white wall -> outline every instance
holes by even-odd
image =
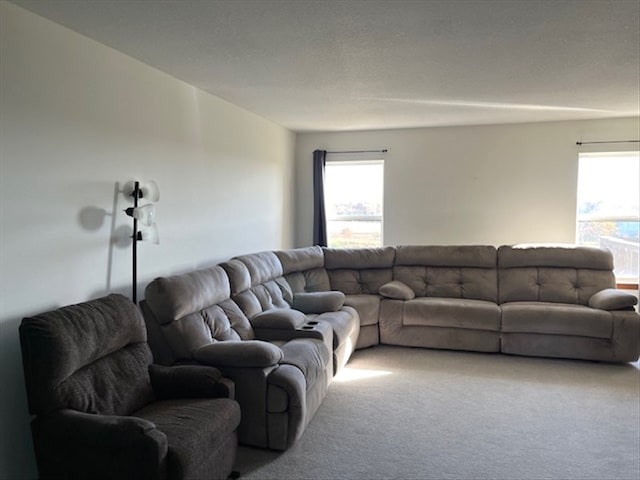
[[[122,210],[131,204],[115,189],[131,179],[155,179],[161,188],[158,216],[161,245],[139,244],[139,298],[146,283],[156,275],[169,274],[212,264],[238,254],[292,246],[292,177],[295,134],[121,54],[6,2],[0,2],[1,32],[1,191],[0,376],[0,478],[29,478],[36,474],[31,444],[17,328],[22,317],[67,304],[79,302],[115,291],[129,295],[131,282],[131,223]]]
[[[483,244],[496,245],[537,242],[574,242],[578,153],[584,151],[628,148],[637,149],[637,144],[578,147],[575,141],[621,140],[639,139],[639,118],[463,127],[431,128],[354,132],[298,134],[296,142],[296,246],[311,245],[312,238],[312,152],[318,148],[333,151],[351,150],[388,149],[385,158],[384,243],[388,245],[409,244]]]
[[[311,152],[319,147],[331,150],[386,148],[385,243],[510,243],[534,241],[573,241],[578,140],[638,138],[638,119],[322,134],[294,134],[280,127],[11,4],[0,2],[1,35],[0,216],[0,478],[30,478],[36,474],[31,444],[17,330],[21,317],[116,291],[130,294],[130,223],[122,211],[130,204],[115,190],[130,179],[156,179],[162,192],[158,208],[161,245],[139,245],[139,290],[156,275],[175,273],[212,264],[236,254],[293,246],[311,244]],[[294,138],[296,175],[292,177]],[[291,205],[296,202],[295,223]]]

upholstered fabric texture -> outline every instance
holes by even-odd
[[[301,248],[282,251],[276,251],[275,253],[281,262],[284,274],[288,274],[294,272],[298,272],[322,268],[325,266],[324,254],[321,247],[317,246],[313,246],[311,247]]]
[[[339,291],[330,291],[326,292],[302,292],[294,294],[292,304],[292,308],[308,314],[313,313],[336,312],[344,305],[345,299],[344,293]]]
[[[587,305],[592,295],[601,290],[615,287],[615,278],[613,272],[613,257],[610,251],[585,247],[574,248],[554,247],[503,246],[498,249],[498,261],[499,271],[498,284],[499,296],[498,303],[525,301],[534,301],[568,303]]]
[[[169,446],[167,436],[149,421],[141,418],[99,415],[64,409],[42,416],[37,416],[32,422],[33,441],[40,478],[93,478],[97,479],[136,478],[158,479],[167,478],[165,462]]]
[[[630,293],[614,289],[607,289],[597,292],[589,298],[588,305],[593,308],[605,310],[620,310],[632,308],[634,306],[638,303],[638,298]]]
[[[393,265],[396,254],[396,249],[392,247],[384,247],[380,248],[339,249],[333,248],[323,248],[325,260],[324,267],[329,270],[352,269],[358,270],[361,269],[380,269],[389,268]]]
[[[311,292],[326,291],[331,289],[328,275],[326,269],[322,268],[314,268],[316,269],[307,270],[300,272],[295,272],[287,274],[285,278],[290,287],[293,292]]]
[[[229,276],[231,286],[232,298],[238,305],[245,315],[250,319],[263,311],[278,308],[289,308],[283,289],[286,289],[286,296],[292,298],[292,293],[289,287],[282,281],[283,271],[280,261],[274,252],[262,252],[254,254],[236,257],[230,261],[221,264]]]
[[[150,283],[145,290],[146,299],[143,311],[148,309],[154,317],[153,323],[159,323],[161,339],[155,339],[170,347],[173,358],[186,360],[191,358],[193,351],[213,341],[226,341],[251,340],[255,337],[249,321],[237,304],[230,299],[231,291],[229,278],[225,270],[220,266],[181,275],[159,278]]]
[[[397,248],[393,277],[410,287],[417,297],[439,297],[472,299],[496,302],[497,298],[497,264],[495,248],[484,246],[402,246]]]
[[[329,277],[331,290],[341,291],[347,295],[364,294],[377,294],[380,287],[393,279],[392,268],[396,250],[392,247],[382,248],[344,249],[334,249],[324,248],[325,260],[325,266]]]
[[[515,245],[513,246],[501,246],[498,250],[498,259],[500,268],[533,267],[545,267],[602,270],[614,270],[613,257],[610,251],[602,249],[583,246],[546,246],[524,245]]]
[[[460,246],[397,246],[394,265],[414,266],[419,265],[435,267],[444,267],[451,268],[455,267],[495,269],[497,265],[496,249],[491,246],[471,246],[464,245]]]
[[[489,330],[498,332],[500,328],[501,310],[495,303],[479,300],[464,300],[445,298],[420,297],[405,302],[402,320],[403,325],[417,325],[437,327],[462,328],[480,330]]]
[[[318,340],[297,339],[287,342],[282,348],[284,357],[281,361],[281,363],[295,366],[303,373],[306,384],[306,390],[310,390],[319,378],[323,378],[323,373],[327,364],[331,361],[331,352],[322,341]]]
[[[241,412],[237,403],[229,399],[204,399],[196,400],[175,399],[153,403],[135,412],[136,416],[153,423],[158,429],[166,434],[168,443],[167,464],[167,473],[170,478],[194,479],[203,478],[214,478],[217,469],[218,479],[222,469],[218,467],[213,472],[211,463],[212,449],[223,439],[236,429],[240,421]],[[223,465],[228,469],[227,462],[223,461]],[[230,438],[236,440],[235,433]]]
[[[245,368],[262,367],[267,367],[276,365],[282,360],[283,356],[282,350],[275,345],[266,342],[258,341],[241,341],[237,342],[229,341],[212,343],[208,344],[193,352],[193,358],[205,364],[223,367],[241,367]]]
[[[415,292],[408,286],[402,282],[398,280],[394,280],[387,283],[380,287],[379,294],[387,298],[402,300],[410,300],[415,298]]]
[[[235,395],[235,386],[231,381],[223,377],[220,371],[216,368],[200,365],[178,365],[170,367],[159,365],[150,365],[149,372],[156,400],[163,400],[183,398],[228,398],[233,399]]]
[[[305,323],[306,318],[303,312],[296,310],[282,308],[266,310],[252,317],[251,321],[253,328],[269,328],[290,330],[294,330],[301,327]]]
[[[234,257],[234,260],[237,260],[241,262],[247,267],[251,280],[251,285],[257,285],[262,284],[274,278],[280,277],[284,274],[282,265],[277,255],[273,252],[269,251]]]
[[[150,283],[145,292],[145,297],[149,304],[153,306],[154,313],[160,323],[164,324],[216,304],[230,296],[230,287],[229,280],[224,270],[219,265],[208,269],[198,270],[190,273],[168,277],[161,277]]]
[[[147,368],[153,358],[146,342],[146,332],[142,318],[135,305],[122,296],[114,294],[94,301],[70,306],[25,319],[20,328],[24,368],[30,411],[35,414],[42,414],[64,408],[68,408],[89,413],[126,415],[152,400],[153,396]]]
[[[163,479],[209,478],[223,480],[229,475],[235,456],[240,413],[238,404],[233,400],[234,385],[215,368],[190,365],[167,367],[153,365],[143,320],[135,304],[120,294],[106,297],[24,319],[20,329],[26,380],[30,405],[36,416],[31,424],[40,478],[90,478],[101,479],[130,478]]]

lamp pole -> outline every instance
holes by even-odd
[[[137,219],[133,216],[133,233],[132,238],[133,242],[132,247],[132,281],[133,279],[132,288],[132,299],[135,304],[137,304],[137,243],[138,239],[137,228]],[[138,207],[139,191],[139,182],[135,181],[133,194],[134,198],[134,209]]]

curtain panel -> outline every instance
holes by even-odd
[[[314,199],[313,244],[327,247],[327,231],[325,207],[324,194],[324,184],[326,157],[327,152],[324,150],[317,150],[313,152],[313,185]]]

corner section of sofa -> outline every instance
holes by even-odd
[[[395,247],[344,249],[328,248],[323,248],[326,269],[331,289],[341,291],[346,295],[345,304],[354,308],[358,313],[360,320],[360,332],[356,347],[358,349],[376,345],[380,343],[380,329],[379,325],[381,296],[379,294],[379,288],[392,279],[392,269],[395,252]]]
[[[359,311],[349,301],[349,295],[345,296],[343,292],[336,288],[332,288],[329,275],[325,266],[326,260],[322,247],[314,246],[302,248],[274,252],[282,266],[282,271],[285,288],[283,292],[284,298],[293,308],[301,311],[308,317],[309,321],[321,324],[325,323],[330,325],[333,331],[333,343],[334,373],[338,373],[345,365],[358,345],[362,334],[362,318]]]

